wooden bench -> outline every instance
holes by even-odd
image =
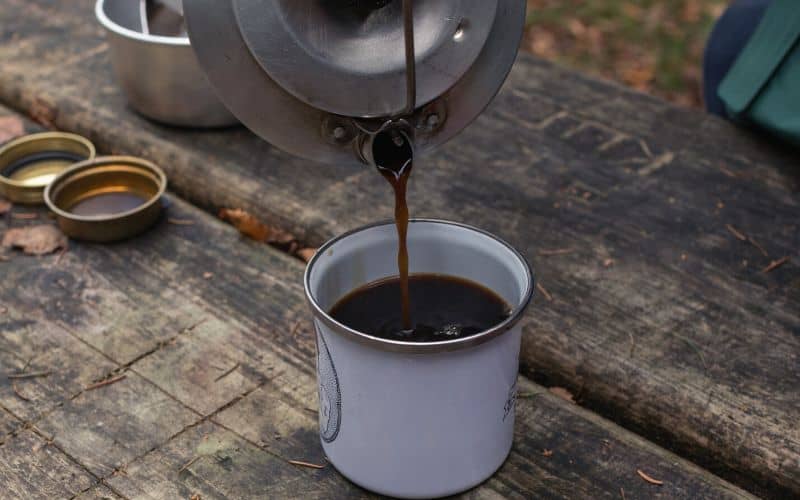
[[[74,244],[60,257],[33,258],[12,252],[4,263],[0,297],[7,309],[1,319],[0,361],[5,372],[41,373],[47,376],[0,380],[0,401],[5,432],[0,449],[0,462],[13,471],[0,477],[4,491],[60,497],[91,490],[125,498],[227,497],[328,497],[336,495],[367,496],[328,467],[318,440],[313,332],[301,288],[302,262],[270,247],[244,239],[231,226],[171,195],[168,216],[151,232],[127,242],[111,245]],[[516,440],[511,457],[495,477],[471,494],[476,498],[542,495],[617,496],[621,490],[631,498],[661,494],[672,496],[741,497],[747,494],[717,477],[596,415],[549,393],[546,389],[521,376]],[[47,222],[45,210],[16,206],[3,225],[16,227]],[[660,487],[641,480],[638,469],[666,483]],[[319,470],[292,465],[290,459],[325,466]],[[20,213],[37,213],[36,220],[18,218]],[[56,471],[43,477],[34,474],[44,468]]]
[[[474,496],[515,495],[621,496],[714,497],[746,493],[662,449],[669,450],[754,493],[774,497],[800,495],[800,372],[797,169],[792,153],[723,122],[521,55],[503,91],[480,119],[444,149],[419,161],[409,196],[413,215],[464,220],[504,237],[529,257],[542,287],[525,321],[521,367],[525,397],[520,402],[517,440],[510,462]],[[22,450],[36,448],[27,465],[0,477],[9,491],[114,494],[126,497],[289,495],[328,496],[333,491],[365,496],[330,469],[309,470],[286,463],[287,458],[323,464],[314,422],[313,346],[300,286],[302,263],[265,246],[238,239],[234,230],[174,196],[169,217],[194,220],[190,227],[163,222],[155,231],[127,243],[107,247],[75,244],[59,261],[18,256],[1,264],[3,306],[0,366],[18,369],[33,355],[52,375],[15,384],[31,402],[21,400],[10,380],[0,380],[0,432],[6,432],[0,462],[17,464]],[[92,18],[92,0],[76,2],[1,0],[0,100],[47,126],[84,133],[104,152],[142,155],[165,168],[174,192],[199,208],[241,207],[315,245],[346,229],[390,215],[388,187],[369,169],[314,165],[277,151],[245,130],[187,131],[154,125],[129,111],[110,74],[106,43]],[[589,412],[549,395],[542,386],[566,386]],[[127,378],[88,392],[85,387],[119,372]],[[649,484],[636,474],[637,468],[666,482],[663,486]],[[768,273],[763,269],[782,256],[795,259]],[[61,470],[40,479],[29,470]],[[609,419],[650,440],[652,444],[611,423]],[[6,216],[6,224],[29,223]]]

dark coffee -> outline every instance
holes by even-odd
[[[435,274],[415,274],[408,277],[409,297],[410,329],[406,326],[401,309],[397,307],[401,297],[400,279],[396,277],[382,280],[365,285],[348,294],[334,305],[329,314],[339,322],[360,332],[385,339],[418,342],[433,342],[471,336],[497,325],[509,317],[511,311],[509,305],[494,292],[470,280]]]
[[[138,207],[145,203],[147,200],[131,192],[111,192],[94,195],[81,200],[69,208],[69,211],[74,214],[84,216],[97,216],[118,214]]]

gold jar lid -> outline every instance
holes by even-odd
[[[76,163],[95,158],[95,147],[88,139],[75,134],[60,132],[44,132],[24,136],[11,141],[0,148],[0,193],[11,201],[17,203],[35,204],[42,203],[44,189],[62,172]]]
[[[111,242],[131,237],[144,231],[157,221],[162,208],[161,200],[166,188],[167,180],[163,171],[153,163],[139,158],[124,156],[102,156],[78,163],[63,172],[46,187],[44,194],[45,203],[55,214],[62,231],[72,238],[98,242]]]

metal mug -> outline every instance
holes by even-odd
[[[190,127],[217,127],[234,125],[238,122],[218,98],[200,67],[187,36],[162,36],[143,33],[140,2],[128,0],[97,0],[95,11],[96,17],[107,33],[112,63],[116,77],[126,96],[129,103],[135,110],[151,119],[167,124]]]
[[[526,260],[508,244],[487,232],[462,224],[435,220],[411,219],[408,235],[410,273],[434,273],[469,279],[494,291],[514,308],[508,320],[477,335],[438,342],[422,343],[381,339],[354,330],[334,320],[327,312],[340,298],[362,285],[397,274],[397,236],[393,221],[371,225],[336,237],[320,248],[307,267],[304,279],[306,295],[312,310],[317,339],[317,365],[320,403],[320,441],[329,460],[342,474],[360,486],[382,494],[408,498],[427,498],[451,495],[470,488],[490,477],[504,462],[512,446],[521,327],[519,321],[533,295],[534,279]]]

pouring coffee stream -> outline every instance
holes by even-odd
[[[395,200],[395,221],[398,237],[398,273],[400,281],[402,318],[404,330],[411,331],[413,327],[410,309],[409,276],[407,237],[409,221],[409,213],[406,195],[408,183],[413,167],[413,148],[407,136],[401,132],[395,131],[389,131],[378,134],[373,141],[372,157],[377,169],[393,188]]]
[[[409,261],[407,242],[409,219],[409,213],[406,195],[409,177],[413,168],[413,148],[408,136],[400,131],[391,129],[374,137],[372,148],[372,158],[378,170],[393,188],[395,197],[395,223],[398,235],[398,273],[400,281],[401,299],[401,309],[403,329],[407,332],[411,332],[413,328],[411,314],[409,283]],[[413,20],[413,0],[403,0],[403,23],[406,69],[406,115],[414,112],[416,100],[416,77]]]

